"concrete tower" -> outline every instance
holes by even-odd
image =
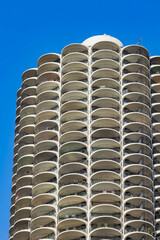
[[[28,70],[22,74],[22,85],[17,94],[17,102],[12,187],[10,227],[9,231],[10,235],[9,240],[149,240],[160,239],[160,56],[150,57],[148,52],[144,47],[137,45],[123,46],[119,40],[110,36],[104,35],[89,38],[81,44],[72,44],[65,47],[60,54],[46,54],[39,58],[37,68]]]

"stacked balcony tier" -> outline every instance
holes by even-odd
[[[56,235],[56,222],[57,206],[56,208],[57,200],[57,170],[58,148],[58,140],[59,136],[58,132],[59,126],[58,119],[59,121],[59,104],[60,78],[59,74],[60,64],[60,58],[58,54],[46,54],[38,60],[37,94],[36,117],[35,121],[34,154],[33,179],[32,200],[31,223],[31,229],[30,240],[48,239],[47,240],[55,239]]]
[[[61,83],[60,131],[60,137],[59,142],[60,146],[59,151],[58,192],[58,214],[57,219],[58,223],[57,228],[58,233],[57,240],[68,240],[72,239],[76,240],[83,239],[87,239],[86,237],[88,229],[88,217],[87,213],[88,199],[88,129],[88,48],[79,44],[73,44],[64,48],[62,52],[62,64],[61,74],[62,78]]]
[[[12,227],[14,223],[14,229],[11,235],[11,239],[16,240],[28,240],[30,233],[31,209],[32,190],[32,186],[33,172],[32,173],[34,150],[35,119],[36,97],[36,89],[37,69],[30,69],[23,73],[22,78],[22,85],[21,89],[18,93],[16,117],[16,125],[14,154],[14,160],[13,173],[14,171],[13,179],[13,183],[12,189],[14,194],[11,199],[12,200],[11,213],[15,217],[11,216]]]
[[[121,118],[120,113],[121,106],[120,85],[120,51],[119,46],[112,42],[99,42],[92,46],[91,51],[90,67],[91,75],[91,81],[90,86],[91,90],[90,95],[90,163],[89,167],[90,171],[89,215],[89,226],[90,230],[89,235],[89,239],[93,240],[106,239],[114,239],[118,240],[122,239],[122,202],[121,198],[122,190],[121,186],[122,182],[121,173],[121,145],[120,128],[121,130],[120,121]]]
[[[152,132],[153,136],[152,140],[153,148],[153,153],[154,171],[154,175],[155,195],[155,214],[156,238],[158,239],[160,236],[160,57],[156,56],[151,58],[150,62],[151,66],[151,90],[152,110]]]
[[[122,121],[123,127],[122,131],[123,139],[123,181],[124,213],[124,239],[129,240],[154,239],[154,201],[153,182],[152,159],[152,145],[151,122],[151,109],[149,81],[149,66],[148,53],[146,49],[136,45],[134,45],[125,47],[122,51]]]

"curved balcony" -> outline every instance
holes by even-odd
[[[127,113],[124,115],[123,116],[123,125],[125,125],[125,128],[128,124],[133,123],[142,123],[149,126],[150,128],[151,121],[150,116],[149,118],[146,114],[138,112],[130,112],[132,113]]]
[[[35,186],[38,187],[37,183],[38,184],[42,184],[42,185],[48,182],[51,183],[53,183],[50,185],[52,186],[52,184],[54,185],[55,182],[56,184],[57,180],[56,172],[52,171],[44,171],[39,173],[38,172],[35,176],[34,174],[33,182],[33,186],[37,185]]]
[[[66,153],[61,156],[60,155],[59,161],[60,165],[63,165],[67,163],[77,162],[87,164],[88,162],[87,154],[82,152],[68,152],[70,153]]]
[[[133,133],[129,133],[125,134],[125,135],[123,139],[123,145],[126,145],[130,143],[141,143],[145,144],[151,148],[151,139],[148,135],[147,137],[147,134],[135,132],[131,132]]]
[[[122,75],[124,75],[130,73],[139,73],[144,75],[149,78],[149,69],[145,66],[141,64],[137,63],[133,63],[125,65],[122,69]]]
[[[120,115],[119,111],[115,110],[116,109],[106,108],[100,108],[98,109],[94,109],[96,110],[92,111],[91,116],[92,121],[99,120],[97,119],[107,118],[112,119],[118,121],[120,120]],[[114,100],[108,100],[105,102],[109,103],[109,102],[111,103],[112,101],[112,105],[110,105],[114,108],[117,108],[119,105],[119,103],[115,101],[115,105],[113,105]],[[98,103],[99,101],[102,105],[103,101],[103,98],[102,100],[98,100]]]
[[[26,227],[26,229],[21,229],[16,232],[13,236],[13,240],[28,240],[28,239],[30,235],[30,230],[31,229],[27,228],[27,224]]]
[[[119,82],[120,78],[120,74],[116,71],[109,68],[105,68],[103,69],[97,70],[93,72],[91,76],[92,80],[92,82],[93,82],[99,79],[104,78],[109,78],[114,80],[118,82]]]
[[[118,91],[114,89],[106,88],[101,88],[103,89],[98,89],[93,92],[91,96],[92,97],[92,101],[100,99],[104,98],[102,99],[107,99],[109,98],[119,101],[120,95]]]
[[[85,135],[86,134],[88,133],[87,128],[88,128],[87,124],[81,121],[76,120],[74,121],[67,122],[61,125],[60,132],[62,135],[67,133],[70,132],[76,131],[76,132],[80,131],[82,134],[82,131]]]
[[[75,81],[78,82],[76,81],[83,83],[88,83],[88,75],[86,73],[77,71],[72,71],[74,72],[67,73],[63,76],[61,80],[62,84],[62,86],[67,83]]]
[[[52,116],[51,114],[50,119],[51,120],[45,120],[45,119],[41,121],[36,125],[35,130],[35,135],[36,133],[35,137],[37,138],[37,142],[41,141],[43,138],[43,140],[51,138],[51,136],[56,138],[57,133],[58,129],[58,124],[57,119],[54,119],[58,117],[54,117],[52,118],[53,114]],[[51,132],[52,130],[52,134]]]
[[[69,207],[77,207],[75,208],[79,207],[85,209],[87,209],[87,205],[86,198],[82,197],[84,196],[79,196],[73,195],[75,196],[67,196],[59,200],[58,205],[59,211],[63,209],[67,209],[68,208],[69,210]]]
[[[67,174],[59,178],[59,188],[72,184],[87,186],[87,176],[86,178],[85,174],[73,173],[69,173],[71,174]]]
[[[61,110],[61,114],[63,114],[67,112],[74,111],[88,112],[87,111],[87,104],[81,101],[79,101],[73,100],[75,101],[70,101],[66,103],[64,103],[61,107],[60,112]]]
[[[97,230],[99,230],[99,233],[104,231],[107,230],[111,230],[112,228],[113,233],[115,228],[115,238],[117,234],[118,231],[120,234],[121,230],[121,221],[115,217],[105,216],[99,216],[101,217],[97,217],[90,221],[92,222],[90,222],[91,228],[91,233],[92,235],[92,231],[96,229]],[[109,236],[107,235],[106,235],[107,237]]]
[[[152,224],[153,226],[154,222],[154,214],[147,210],[143,209],[144,210],[140,209],[133,209],[135,210],[131,209],[133,210],[129,210],[125,212],[125,217],[124,215],[125,222],[136,221],[146,221]]]
[[[16,211],[20,209],[25,208],[31,207],[31,202],[32,196],[24,196],[24,197],[16,199],[15,206]]]
[[[62,76],[63,76],[68,73],[73,72],[83,72],[87,74],[88,72],[88,65],[84,63],[78,62],[71,62],[73,63],[69,63],[62,67]]]
[[[152,94],[152,103],[153,105],[160,102],[160,92]]]
[[[160,113],[152,113],[152,121],[153,129],[156,125],[157,127],[160,122]]]
[[[120,106],[119,101],[115,100],[116,99],[106,98],[101,98],[92,102],[91,107],[92,111],[96,112],[94,111],[97,110],[101,110],[101,112],[105,111],[110,110],[110,114],[112,112],[111,109],[113,109],[117,111],[118,112],[119,112]],[[108,116],[109,115],[105,116],[108,117]]]
[[[92,70],[92,72],[97,71],[95,70],[103,69],[107,68],[112,69],[118,72],[120,71],[120,67],[119,63],[116,63],[118,62],[110,59],[100,59],[102,60],[97,60],[93,62],[91,66]]]
[[[44,101],[38,104],[36,108],[36,113],[39,114],[42,112],[46,111],[50,111],[52,110],[57,112],[58,108],[58,104],[57,101],[51,100],[47,100],[45,101]]]
[[[122,233],[118,230],[113,228],[107,227],[101,227],[101,225],[98,229],[98,227],[90,233],[91,240],[97,240],[104,239],[104,240],[106,239],[107,240],[108,238],[112,240],[112,239],[121,240],[122,238]]]
[[[20,117],[21,119],[26,116],[29,115],[35,115],[36,113],[35,108],[36,110],[36,105],[29,105],[31,106],[27,106],[22,109],[20,113]]]
[[[78,217],[78,219],[87,220],[87,213],[85,209],[78,207],[68,207],[70,208],[65,208],[59,211],[57,218],[58,216],[58,222],[62,221],[66,219],[75,218],[77,219]]]
[[[66,174],[72,173],[76,173],[85,174],[87,175],[87,169],[86,165],[82,163],[75,162],[73,163],[68,163],[64,165],[59,168],[59,175],[60,177]]]
[[[152,168],[152,165],[153,163],[151,158],[142,154],[136,154],[136,158],[135,159],[135,154],[133,153],[134,154],[130,154],[126,156],[123,158],[124,164],[124,166],[127,166],[133,164],[139,164],[143,165],[142,164],[149,167],[150,168]]]
[[[36,87],[37,89],[36,85],[34,86],[30,86],[24,89],[24,91],[23,89],[21,94],[22,102],[26,103],[25,102],[24,100],[23,102],[23,98],[25,100],[27,98],[33,96],[31,97],[36,96]]]
[[[38,88],[37,86],[38,95],[40,93],[39,86],[40,84],[48,82],[47,83],[49,82],[50,85],[50,82],[54,82],[57,83],[56,86],[60,86],[59,85],[60,78],[59,73],[50,71],[43,73],[42,74],[38,76],[37,81]],[[53,83],[52,85],[54,85]]]
[[[112,160],[99,160],[91,164],[91,173],[96,173],[94,172],[102,171],[102,168],[104,172],[106,170],[108,171],[112,171],[112,169],[114,173],[115,172],[120,173],[121,167],[119,163]]]
[[[66,66],[64,65],[75,62],[78,62],[87,64],[88,62],[88,56],[86,54],[78,52],[70,52],[72,53],[68,53],[64,58],[63,56],[62,62],[62,66]]]
[[[41,142],[42,141],[46,141],[44,140],[48,141],[46,140],[53,141],[51,140],[56,141],[58,140],[58,136],[56,135],[58,135],[57,131],[53,130],[43,130],[45,131],[38,132],[35,136],[35,144],[37,144]]]
[[[96,52],[100,50],[111,50],[115,52],[119,53],[120,49],[119,45],[118,45],[115,43],[111,41],[100,41],[96,43],[92,46],[91,51],[92,49],[92,53]]]
[[[108,118],[100,118],[102,119],[98,119],[92,122],[91,126],[91,130],[93,131],[105,128],[111,129],[119,131],[120,127],[120,123],[116,120]]]
[[[59,72],[60,68],[60,67],[59,63],[53,62],[48,62],[41,64],[38,68],[38,73],[37,71],[38,75],[39,76],[42,74],[49,72]]]
[[[131,103],[127,103],[124,105],[122,110],[123,114],[129,113],[133,112],[146,114],[146,115],[150,117],[151,111],[149,107],[145,104],[137,102],[133,102]]]
[[[69,197],[74,196],[72,197],[76,196],[74,197],[78,196],[82,196],[86,201],[87,199],[87,187],[82,184],[84,184],[84,180],[80,182],[76,183],[78,181],[76,180],[71,182],[74,182],[66,186],[62,186],[59,191],[58,196],[59,196],[59,200],[68,197],[66,196],[71,196]]]
[[[59,82],[57,81],[45,81],[47,82],[42,82],[42,83],[38,85],[36,91],[37,89],[37,100],[38,104],[41,100],[45,99],[43,100],[48,100],[47,98],[51,99],[51,97],[54,97],[56,93],[59,94]]]
[[[56,212],[55,207],[51,204],[43,204],[38,206],[34,208],[33,208],[31,213],[32,219],[34,219],[40,216],[54,216],[54,217],[56,216]]]
[[[147,57],[136,53],[137,54],[133,53],[131,54],[129,54],[123,57],[122,60],[123,61],[122,65],[131,64],[131,63],[144,65],[145,66],[148,68],[149,68],[149,61]]]
[[[72,132],[63,133],[65,134],[61,135],[60,140],[60,144],[62,144],[72,141],[76,141],[84,143],[87,143],[87,135],[85,133],[78,131],[70,131]]]
[[[131,236],[136,235],[137,235],[138,239],[142,239],[142,237],[145,239],[154,239],[154,226],[148,222],[143,220],[144,221],[138,220],[133,221],[132,219],[132,221],[125,224],[125,239],[135,239]],[[141,234],[141,238],[139,238],[140,236],[140,232]]]
[[[28,115],[24,117],[20,120],[20,131],[21,133],[21,129],[26,126],[30,125],[34,125],[35,123],[35,115]]]
[[[24,81],[28,78],[37,77],[37,68],[33,68],[29,69],[24,72],[23,71],[22,77],[22,81]]]
[[[44,91],[37,96],[37,103],[39,104],[45,101],[50,101],[48,100],[53,101],[57,101],[58,104],[59,100],[59,94],[58,90],[54,90],[56,89],[52,90],[48,90]]]
[[[136,186],[134,187],[138,186],[140,187],[142,186],[147,188],[151,190],[152,192],[153,188],[153,183],[152,179],[144,175],[140,175],[135,173],[135,174],[128,176],[127,175],[124,179],[124,187],[126,188]]]
[[[55,209],[56,205],[56,198],[54,194],[52,193],[42,193],[32,198],[32,208],[35,209],[33,208],[37,207],[41,205],[44,205],[45,203],[45,206],[49,206],[52,205]]]
[[[62,57],[63,57],[71,53],[82,53],[87,55],[88,53],[88,48],[85,46],[81,44],[69,44],[71,45],[67,45],[64,49],[63,47],[62,53]]]
[[[121,206],[121,199],[118,195],[111,193],[102,193],[95,195],[90,199],[91,207],[97,206],[100,205],[109,204],[119,207]]]
[[[147,58],[148,60],[149,58],[149,54],[146,48],[143,47],[138,45],[130,45],[125,47],[124,46],[122,53],[123,57],[124,56],[131,54],[136,54],[141,55]]]
[[[88,235],[84,232],[79,230],[68,230],[63,232],[62,232],[58,234],[57,239],[58,240],[64,240],[62,239],[68,240],[73,240],[71,239],[76,240],[82,239],[80,240],[86,240],[87,236]]]
[[[124,136],[128,136],[130,133],[132,137],[132,134],[137,134],[137,136],[143,135],[149,137],[150,140],[151,135],[151,131],[150,127],[145,124],[138,122],[140,123],[134,122],[136,123],[130,123],[124,126],[123,129],[123,134]]]
[[[17,164],[17,169],[18,169],[24,166],[24,167],[29,165],[33,165],[33,154],[32,154],[30,155],[29,155],[19,158]]]
[[[55,195],[56,193],[56,183],[51,181],[54,181],[54,178],[50,178],[52,177],[51,175],[49,179],[49,175],[47,180],[46,178],[44,181],[45,182],[40,183],[33,187],[32,193],[33,197],[35,197],[41,194],[49,193]]]
[[[120,133],[116,130],[108,128],[101,128],[103,129],[98,129],[92,132],[91,137],[91,141],[96,141],[102,139],[102,140],[106,139],[106,140],[108,139],[113,140],[117,142],[121,141],[120,140]]]
[[[46,215],[48,216],[39,216],[31,221],[31,235],[32,233],[35,229],[39,229],[39,228],[43,229],[44,227],[44,229],[48,227],[51,228],[55,228],[55,218],[56,217],[52,216]],[[37,236],[38,235],[34,236],[37,237]],[[44,237],[45,236],[41,237],[44,238]]]
[[[61,97],[61,101],[62,105],[65,103],[72,101],[79,100],[77,101],[87,102],[88,98],[88,97],[87,93],[85,93],[81,91],[70,91],[66,93]]]
[[[34,134],[28,134],[23,136],[22,136],[19,141],[19,148],[20,148],[26,145],[30,144],[34,144]]]
[[[103,149],[112,149],[112,150],[120,152],[121,146],[117,141],[110,139],[99,139],[95,141],[91,144],[91,152],[93,152]]]
[[[95,193],[96,195],[96,191],[104,193],[103,192],[103,188],[105,193],[108,192],[112,192],[111,188],[118,189],[117,193],[116,194],[120,195],[119,189],[120,190],[119,186],[121,182],[121,177],[119,173],[120,171],[116,169],[110,170],[101,170],[101,169],[96,172],[92,174],[90,178],[92,187],[93,191],[93,193],[95,188]]]
[[[44,239],[50,240],[54,239],[55,240],[55,230],[54,223],[50,223],[50,225],[49,223],[47,227],[47,225],[43,227],[40,227],[32,231],[30,235],[31,240],[35,240]]]
[[[100,49],[102,50],[98,50],[94,53],[93,53],[91,57],[92,57],[92,62],[94,62],[98,60],[107,59],[113,60],[117,62],[121,61],[120,60],[120,57],[118,53],[112,50],[108,49]]]
[[[57,151],[57,145],[56,141],[52,140],[45,140],[43,141],[42,141],[38,143],[35,145],[35,149],[34,150],[35,154],[37,154],[44,151]]]
[[[22,220],[27,219],[25,218],[31,219],[31,207],[26,207],[24,208],[20,208],[20,209],[16,211],[15,216],[15,220],[14,218],[15,222],[16,222],[20,220]]]
[[[65,143],[62,145],[61,146],[59,150],[60,152],[60,156],[62,156],[64,154],[71,152],[78,152],[82,153],[87,154],[87,144],[76,141],[70,141],[69,143]]]
[[[67,232],[71,230],[74,230],[75,231],[74,235],[76,236],[74,237],[78,237],[76,235],[76,230],[78,230],[78,234],[79,236],[79,231],[86,232],[87,232],[87,230],[86,221],[81,219],[74,218],[63,220],[57,225],[58,233],[65,232]]]
[[[32,175],[25,175],[27,176],[23,176],[18,179],[17,177],[16,185],[16,189],[17,191],[21,188],[26,186],[30,186],[28,185],[32,186]]]
[[[38,67],[39,67],[43,64],[47,62],[55,62],[59,63],[60,61],[60,55],[58,54],[52,53],[48,53],[50,54],[45,54],[41,56],[38,60],[37,65],[38,63]]]
[[[135,82],[137,83],[128,83],[123,86],[122,91],[123,95],[127,93],[140,93],[145,95],[149,97],[150,95],[150,91],[148,87],[142,83],[141,83]]]
[[[119,93],[120,86],[119,82],[118,82],[115,80],[107,78],[101,78],[97,80],[94,81],[94,83],[93,81],[91,85],[92,91],[98,90],[99,88],[99,90],[102,89],[102,90],[107,88],[118,91]]]
[[[49,121],[54,121],[54,122],[56,121],[57,123],[58,117],[58,112],[53,110],[47,110],[45,111],[44,111],[36,115],[36,126],[39,122],[40,123],[46,120]]]
[[[149,97],[144,94],[140,93],[128,93],[124,95],[123,94],[122,103],[123,105],[126,104],[134,102],[141,103],[145,104],[146,106],[150,106],[150,101]]]
[[[44,150],[35,155],[34,160],[34,164],[43,163],[43,162],[46,163],[44,162],[48,163],[46,162],[51,161],[55,163],[57,162],[57,157],[58,153],[52,150]]]
[[[132,164],[128,166],[125,166],[123,170],[124,170],[124,177],[134,175],[140,175],[148,177],[151,179],[152,179],[152,169],[151,171],[150,167],[145,166],[142,164]]]
[[[21,128],[20,127],[19,136],[19,140],[23,139],[21,140],[23,140],[24,137],[24,139],[27,138],[29,135],[29,138],[33,136],[34,136],[34,131],[35,125],[33,124],[29,125],[27,125]]]
[[[90,209],[90,216],[91,216],[90,218],[91,220],[96,218],[99,217],[103,217],[105,216],[109,218],[110,216],[110,218],[115,217],[113,218],[121,219],[121,217],[122,211],[116,206],[115,206],[108,204],[103,204],[96,206]]]
[[[33,170],[33,174],[34,176],[40,173],[45,172],[52,172],[57,173],[57,164],[55,162],[51,161],[43,161],[45,162],[41,162],[34,165]]]
[[[19,188],[16,192],[16,198],[15,199],[16,201],[21,198],[25,197],[32,196],[32,185],[25,185],[27,186],[23,186]]]
[[[21,110],[23,110],[23,108],[34,105],[36,105],[36,96],[29,96],[25,98],[21,101]]]
[[[18,154],[19,158],[24,157],[26,155],[33,155],[34,153],[34,144],[27,144],[29,145],[25,145],[19,149]]]
[[[63,98],[63,94],[74,91],[77,91],[82,93],[82,92],[86,94],[88,93],[88,84],[84,82],[78,81],[74,81],[73,79],[73,81],[65,83],[62,87],[61,90],[62,96],[61,101]],[[67,97],[69,95],[68,93]]]
[[[121,159],[121,155],[116,151],[111,149],[100,149],[102,150],[98,150],[92,153],[91,155],[91,159],[92,163],[95,162],[99,161],[100,160],[112,160],[119,163]]]
[[[131,186],[126,186],[124,192],[124,199],[127,199],[137,197],[141,197],[146,198],[153,202],[153,194],[154,196],[152,189],[151,189],[146,186],[145,185],[143,180],[141,183],[141,185],[137,186],[137,182],[139,181],[137,181],[134,186],[133,180],[132,178],[132,183],[128,181],[127,180],[127,185],[133,185]],[[145,178],[141,179],[144,180],[144,179]]]
[[[153,208],[154,210],[154,205],[152,201],[146,198],[142,197],[131,197],[127,199],[124,202],[124,209],[125,211],[133,209],[133,210],[138,209],[147,210],[151,212],[152,214],[154,213]]]
[[[158,74],[154,75],[151,75],[151,84],[152,88],[155,86],[159,89],[160,75]]]
[[[33,89],[36,85],[36,83],[37,77],[30,77],[32,78],[28,78],[22,82],[22,90],[20,89],[22,91],[26,90],[25,89],[33,87]],[[20,94],[19,95],[20,97]]]

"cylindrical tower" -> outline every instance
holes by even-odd
[[[160,107],[160,56],[150,57],[148,52],[144,47],[137,45],[123,46],[119,40],[110,36],[104,35],[89,38],[81,44],[71,44],[65,47],[60,54],[48,53],[39,58],[37,68],[28,70],[22,74],[22,85],[17,94],[16,124],[15,130],[11,206],[10,227],[9,231],[10,235],[9,240],[151,240],[160,238]]]

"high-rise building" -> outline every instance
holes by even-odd
[[[9,231],[10,235],[9,240],[119,240],[149,240],[160,239],[160,56],[150,57],[148,51],[140,45],[131,45],[124,47],[120,41],[107,35],[90,37],[81,44],[72,44],[65,47],[60,55],[52,53],[41,56],[38,61],[38,67],[24,72],[22,76],[22,85],[17,94],[17,102],[12,187],[10,226]]]

